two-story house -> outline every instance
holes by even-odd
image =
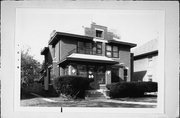
[[[95,80],[91,83],[91,87],[95,89],[105,89],[106,85],[114,82],[125,81],[131,81],[131,72],[133,68],[131,68],[132,63],[131,60],[131,56],[130,49],[136,46],[136,44],[126,42],[122,41],[116,36],[111,32],[109,32],[107,27],[98,25],[94,23],[92,23],[90,28],[84,28],[85,35],[80,35],[68,33],[53,31],[47,47],[46,47],[41,51],[41,55],[44,55],[45,59],[44,64],[44,80],[45,90],[48,90],[49,84],[52,84],[52,79],[55,77],[67,75],[75,75],[90,78]]]

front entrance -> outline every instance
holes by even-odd
[[[105,73],[106,69],[105,66],[101,65],[93,65],[77,64],[73,64],[73,68],[76,69],[77,75],[84,77],[86,77],[90,79],[91,79],[95,80],[93,82],[92,81],[90,85],[92,89],[99,89],[100,85],[99,87],[100,84],[105,84]]]
[[[105,66],[99,66],[87,65],[88,78],[95,80],[89,85],[93,88],[91,89],[99,89],[100,88],[100,84],[105,84]]]

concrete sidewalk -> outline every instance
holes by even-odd
[[[101,100],[93,100],[96,101],[108,102],[113,103],[119,103],[130,104],[134,104],[147,105],[157,105],[157,103],[144,102],[140,102],[126,101],[117,100],[109,99],[103,100],[105,99]]]
[[[126,101],[117,100],[111,99],[95,99],[90,101],[94,101],[98,102],[98,101],[102,102],[115,103],[131,104],[147,105],[157,105],[157,103],[145,102],[140,102]],[[34,93],[31,93],[31,94],[40,98],[42,98],[42,100],[49,102],[58,103],[58,101],[50,99],[51,98],[44,98],[44,97]]]

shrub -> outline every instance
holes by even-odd
[[[56,93],[62,94],[66,94],[64,95],[69,96],[75,98],[84,98],[85,96],[85,90],[89,89],[89,85],[91,81],[92,82],[93,81],[87,78],[76,76],[61,76],[54,79],[54,85],[53,83],[55,90],[58,92]]]
[[[121,82],[119,83],[115,83],[107,85],[107,87],[110,91],[110,97],[112,98],[127,97],[138,97],[143,96],[145,92],[157,92],[157,82]]]

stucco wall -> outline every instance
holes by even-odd
[[[68,51],[69,52],[76,48],[77,42],[78,41],[74,39],[74,41],[72,38],[66,39],[68,38],[62,38],[60,44],[60,60],[62,60],[64,58],[68,55]]]
[[[128,74],[127,81],[130,81],[131,79],[131,68],[130,70],[131,66],[131,65],[130,61],[131,63],[130,56],[130,48],[129,48],[125,46],[119,46],[119,58],[117,59],[118,58],[114,58],[115,60],[121,62],[119,63],[124,63],[124,66],[128,68]],[[119,72],[121,78],[124,79],[124,73],[122,67],[120,70],[120,74]]]
[[[152,59],[152,64],[150,68],[149,66],[148,57],[140,59],[134,61],[134,68],[133,81],[149,81],[148,74],[151,73],[152,75],[152,81],[155,81],[156,83],[157,79],[157,75],[156,77],[157,73],[156,75],[157,69],[157,58],[158,58],[157,56],[153,56]],[[151,71],[153,72],[150,72]]]
[[[144,59],[136,60],[134,62],[134,68],[133,81],[143,81],[148,78],[147,77],[148,62],[148,58],[142,58]]]

